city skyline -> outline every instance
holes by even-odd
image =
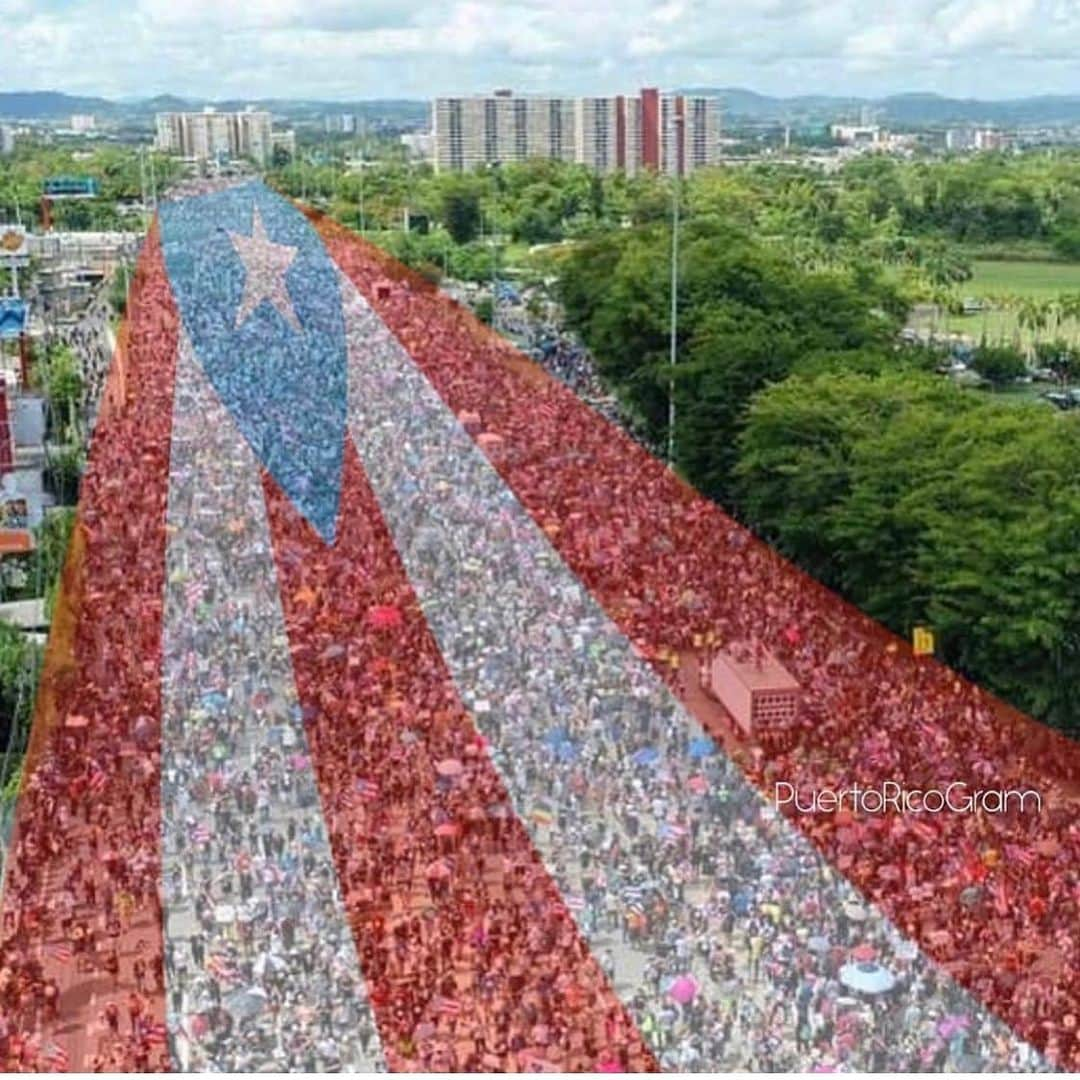
[[[55,90],[124,98],[171,94],[210,98],[265,97],[315,98],[328,101],[475,94],[510,85],[519,93],[618,94],[632,87],[744,86],[774,96],[824,93],[871,97],[914,91],[996,100],[1035,95],[1080,92],[1072,61],[1080,34],[1080,9],[1048,0],[1022,0],[1008,8],[986,0],[928,0],[868,12],[853,0],[754,0],[725,11],[698,0],[593,4],[587,12],[547,0],[519,0],[508,5],[484,0],[459,0],[451,5],[373,3],[351,4],[338,0],[269,0],[254,12],[231,0],[194,0],[184,5],[148,0],[129,5],[73,0],[0,0],[0,11],[20,42],[7,59],[3,90]]]

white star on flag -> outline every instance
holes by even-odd
[[[235,250],[245,269],[245,284],[243,297],[237,311],[235,328],[239,329],[262,302],[267,300],[298,333],[302,328],[293,306],[285,282],[286,274],[297,254],[297,248],[272,242],[267,235],[258,208],[254,207],[253,215],[253,231],[251,236],[230,231],[229,235]]]

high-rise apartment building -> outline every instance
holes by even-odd
[[[273,147],[271,113],[250,107],[239,113],[220,113],[209,107],[198,113],[157,113],[156,118],[156,147],[162,151],[197,160],[205,160],[220,157],[249,157],[262,166],[269,162]]]
[[[533,156],[575,161],[575,100],[571,98],[530,96],[517,98],[508,91],[499,91],[490,97],[438,98],[433,106],[433,132],[435,139],[435,166],[439,171],[470,171],[478,165],[527,160]]]
[[[576,161],[604,174],[619,172],[634,175],[641,166],[640,111],[632,106],[635,99],[619,96],[579,98],[576,102],[575,117]]]
[[[524,160],[535,157],[579,162],[601,173],[625,172],[631,175],[642,169],[688,172],[719,159],[719,112],[715,98],[662,95],[655,89],[644,89],[639,96],[581,97],[516,96],[503,89],[489,96],[439,98],[434,102],[432,124],[435,146],[435,164],[437,171],[471,171],[479,165]]]
[[[270,160],[273,148],[272,127],[272,118],[269,112],[250,108],[234,115],[236,119],[236,156],[247,157],[262,165],[267,164]]]

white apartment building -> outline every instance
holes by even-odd
[[[515,97],[505,90],[488,97],[440,98],[435,101],[433,111],[434,160],[437,171],[472,171],[477,165],[519,161],[534,157],[546,157],[570,161],[575,160],[575,103],[573,98],[528,96]]]
[[[487,96],[437,98],[433,105],[432,122],[436,171],[471,171],[479,165],[524,160],[536,157],[579,162],[600,173],[625,172],[632,175],[644,167],[684,173],[719,161],[720,131],[718,102],[713,98],[661,95],[655,90],[643,90],[639,96],[578,97],[515,96],[507,90]],[[682,118],[681,133],[676,118]]]
[[[271,113],[250,107],[239,113],[220,113],[208,106],[203,112],[161,113],[156,114],[156,145],[159,150],[195,160],[205,160],[221,157],[249,157],[262,166],[269,162],[273,146]]]

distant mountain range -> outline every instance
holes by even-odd
[[[1080,125],[1080,95],[1032,97],[999,101],[948,98],[934,93],[907,93],[878,98],[819,95],[784,97],[766,96],[743,88],[687,87],[678,92],[718,97],[728,122],[806,124],[857,120],[868,109],[875,121],[886,125],[909,126],[958,124],[1027,125]],[[53,91],[0,92],[0,117],[17,120],[59,120],[76,113],[90,113],[106,119],[146,121],[157,111],[196,109],[211,105],[223,110],[240,109],[250,104],[265,108],[284,119],[310,119],[329,113],[348,113],[409,123],[423,123],[428,116],[429,102],[415,99],[386,99],[343,102],[283,98],[218,100],[161,95],[144,99],[108,100],[102,97],[70,95]]]
[[[932,93],[907,93],[878,98],[815,95],[773,97],[740,88],[692,87],[679,92],[720,98],[724,116],[749,122],[825,122],[858,121],[863,110],[869,110],[877,124],[907,126],[962,124],[986,124],[1003,126],[1080,124],[1080,95],[1042,96],[996,101],[951,98]]]
[[[304,119],[331,113],[351,113],[362,116],[416,122],[426,119],[429,113],[429,102],[409,99],[380,99],[345,103],[310,100],[249,98],[211,101],[207,99],[162,95],[144,99],[109,100],[101,97],[72,95],[53,91],[26,91],[22,92],[0,92],[0,117],[10,120],[33,121],[62,120],[73,114],[91,114],[106,119],[150,120],[155,112],[199,110],[210,104],[223,111],[239,110],[251,105],[268,110],[284,119]]]

